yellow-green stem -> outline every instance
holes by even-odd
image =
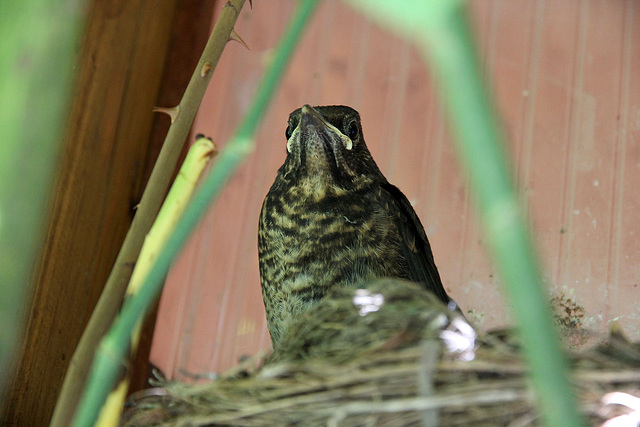
[[[187,205],[195,190],[197,183],[205,168],[215,153],[214,142],[201,136],[190,149],[170,190],[158,214],[157,218],[146,237],[126,292],[125,299],[133,297],[140,289],[158,255]],[[130,374],[129,369],[137,351],[142,323],[141,319],[136,325],[130,337],[130,353],[119,363],[127,372],[118,385],[109,395],[101,411],[96,426],[101,427],[117,427],[124,405],[125,397],[128,392],[130,380]]]
[[[131,331],[156,299],[162,287],[162,283],[171,263],[186,242],[190,234],[229,178],[253,147],[253,135],[273,93],[282,78],[284,70],[301,35],[319,0],[301,0],[297,10],[275,53],[273,63],[267,70],[247,114],[235,134],[225,148],[220,154],[216,163],[187,208],[175,231],[171,235],[139,292],[125,303],[120,315],[107,335],[101,342],[88,382],[73,423],[75,427],[91,426],[96,419],[98,411],[115,381],[115,377],[119,370],[119,364],[128,348]]]

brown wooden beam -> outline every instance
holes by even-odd
[[[198,2],[194,0],[116,0],[108,2],[93,0],[88,13],[83,44],[78,63],[77,90],[72,104],[64,151],[56,184],[51,186],[54,193],[51,217],[43,249],[43,256],[34,276],[31,300],[23,345],[14,378],[0,415],[0,425],[48,425],[68,364],[108,275],[133,216],[135,209],[169,123],[166,117],[154,117],[151,110],[154,105],[173,105],[177,103],[197,61],[209,31],[213,2]],[[139,363],[145,364],[151,339],[141,342]],[[146,369],[136,369],[135,374],[146,377]],[[147,331],[148,336],[154,321],[149,321]],[[145,382],[138,379],[134,382],[139,387]]]

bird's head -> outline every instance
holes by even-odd
[[[280,172],[285,179],[293,179],[299,183],[303,181],[311,183],[313,187],[330,186],[337,190],[341,189],[348,190],[363,183],[363,180],[372,180],[382,176],[365,143],[359,113],[348,106],[327,106],[313,107],[305,105],[290,114],[286,131],[287,145],[287,158]]]

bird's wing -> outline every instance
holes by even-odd
[[[424,228],[410,203],[404,194],[396,187],[388,183],[384,183],[382,188],[392,197],[399,209],[398,227],[402,238],[401,247],[408,265],[410,280],[423,283],[427,289],[435,293],[440,300],[447,304],[450,299],[445,291],[435,264],[433,255]]]

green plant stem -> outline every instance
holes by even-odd
[[[67,119],[69,96],[72,90],[76,57],[75,48],[82,26],[85,1],[3,0],[0,5],[0,271],[0,402],[3,396],[19,340],[23,332],[24,306],[32,289],[30,285],[32,269],[40,253],[54,173],[58,163],[64,125]]]
[[[578,426],[582,425],[567,373],[567,364],[548,307],[538,263],[529,232],[520,210],[508,167],[507,157],[496,125],[492,107],[481,78],[469,22],[462,1],[444,0],[391,2],[380,0],[351,0],[354,4],[371,13],[384,23],[416,41],[423,54],[429,61],[443,90],[445,105],[452,130],[456,138],[459,155],[466,169],[480,209],[481,219],[494,262],[503,279],[524,346],[524,355],[530,367],[532,381],[544,421],[549,426]]]
[[[460,7],[452,13],[447,25],[448,46],[438,45],[442,40],[432,39],[425,50],[445,89],[445,97],[451,128],[457,136],[458,151],[468,173],[480,208],[481,219],[495,263],[502,277],[524,346],[524,354],[531,371],[531,376],[543,418],[547,426],[582,426],[568,375],[567,365],[556,329],[555,329],[541,278],[540,268],[526,223],[523,218],[513,186],[507,160],[494,118],[493,110],[481,78],[469,22],[464,9]]]
[[[111,325],[120,309],[125,290],[146,235],[150,229],[157,214],[170,182],[174,170],[198,108],[240,12],[246,0],[231,0],[223,8],[178,107],[178,113],[168,132],[141,199],[133,221],[130,227],[99,299],[70,362],[51,421],[51,427],[64,427],[69,425],[86,380],[98,344]],[[207,69],[208,73],[202,73],[202,69]]]
[[[176,224],[194,192],[197,184],[209,162],[215,154],[215,146],[209,138],[201,137],[192,145],[177,175],[152,227],[146,237],[137,262],[126,291],[125,298],[130,298],[138,292],[155,260],[158,253],[165,244],[168,237],[175,228]],[[130,385],[131,371],[131,366],[138,348],[142,326],[141,318],[131,335],[129,354],[120,361],[120,366],[124,368],[124,374],[117,387],[112,390],[100,412],[98,426],[116,426],[119,422]]]
[[[120,362],[126,353],[128,346],[131,332],[137,323],[147,311],[160,292],[164,278],[172,262],[186,242],[190,234],[231,175],[254,146],[253,136],[266,107],[282,77],[284,69],[309,19],[317,5],[317,0],[301,0],[298,9],[277,50],[272,64],[267,70],[252,104],[235,134],[219,155],[216,163],[189,205],[176,229],[171,235],[139,292],[125,303],[121,313],[105,338],[101,341],[86,388],[74,420],[73,426],[89,426],[93,424],[100,408],[113,384],[120,367]]]

